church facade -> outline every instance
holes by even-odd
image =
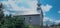
[[[22,16],[25,19],[25,23],[26,25],[30,25],[31,24],[31,25],[34,25],[34,26],[37,25],[37,26],[42,26],[43,25],[43,13],[42,10],[40,6],[42,5],[39,3],[39,0],[37,5],[38,6],[37,9],[35,11],[32,11],[32,10],[29,11],[27,10],[27,11],[24,11],[25,12],[21,11],[23,13],[19,15]],[[29,13],[28,13],[29,12]]]

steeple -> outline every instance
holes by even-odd
[[[37,4],[39,8],[41,4],[40,5],[40,0],[38,0],[38,3]]]
[[[41,5],[40,0],[38,0],[37,7],[38,5],[37,10],[40,14],[42,10],[41,9]]]
[[[40,0],[38,0],[37,7],[38,5],[37,10],[43,17],[43,12],[41,8],[41,5]]]
[[[41,8],[41,5],[40,0],[38,0],[37,7],[38,5],[37,10],[40,14],[40,26],[43,26],[43,12]]]

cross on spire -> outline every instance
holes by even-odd
[[[40,5],[40,0],[38,0],[38,1],[37,5],[40,6],[41,4]]]

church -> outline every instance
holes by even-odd
[[[29,24],[36,26],[34,25],[38,26],[42,26],[43,24],[43,11],[42,11],[40,2],[38,0],[37,6],[38,6],[36,10],[32,11],[34,10],[31,10],[27,11],[29,10],[19,12],[22,13],[20,15],[16,15],[16,16],[20,16],[24,18],[25,20],[25,24],[27,25],[31,25]]]
[[[37,6],[38,6],[36,10],[35,11],[31,10],[30,11],[26,10],[27,11],[23,11],[19,12],[22,13],[20,15],[16,15],[16,16],[20,16],[24,18],[25,20],[25,24],[27,25],[31,25],[29,24],[36,26],[34,25],[41,26],[43,25],[43,10],[42,12],[40,1],[38,1]]]
[[[25,24],[27,25],[31,25],[29,24],[36,26],[34,25],[38,26],[42,26],[43,24],[43,12],[40,6],[41,6],[40,2],[38,0],[37,6],[38,6],[36,10],[35,11],[31,10],[30,11],[26,10],[27,11],[21,11],[21,14],[17,16],[20,16],[24,18],[25,20]],[[29,12],[29,13],[28,14],[28,12]]]

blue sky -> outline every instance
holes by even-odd
[[[55,20],[60,20],[60,12],[59,14],[60,8],[60,3],[59,5],[60,1],[58,0],[52,0],[54,1],[50,0],[41,0],[41,3],[45,5],[48,4],[52,6],[53,7],[49,10],[51,11],[46,12],[46,16]]]
[[[0,2],[2,2],[6,7],[4,11],[5,11],[5,14],[10,14],[8,13],[16,14],[18,11],[19,15],[20,13],[21,15],[20,10],[24,11],[27,10],[29,10],[27,11],[32,10],[31,12],[26,12],[29,13],[33,13],[37,14],[35,12],[37,11],[35,11],[37,7],[37,0],[0,0]],[[42,11],[43,9],[44,17],[44,21],[50,20],[51,21],[60,22],[60,3],[59,5],[60,1],[60,0],[52,0],[54,1],[50,0],[40,0]],[[24,14],[25,14],[25,13],[24,12]]]
[[[60,1],[60,0],[41,0],[40,2],[44,5],[48,4],[52,6],[52,7],[49,11],[45,13],[46,15],[44,16],[48,18],[51,19],[57,23],[58,22],[60,22],[60,3],[59,5]]]

